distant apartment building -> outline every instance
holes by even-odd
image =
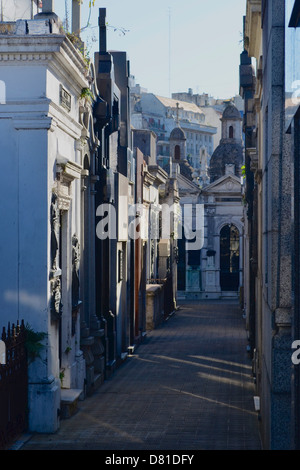
[[[199,94],[199,93],[194,94],[192,88],[189,88],[187,92],[180,92],[172,93],[172,97],[173,99],[196,104],[201,110],[205,116],[205,121],[206,125],[216,127],[217,131],[213,137],[213,145],[214,149],[218,146],[220,141],[222,137],[221,122],[222,114],[226,107],[229,101],[233,102],[236,107],[242,115],[243,113],[243,100],[241,96],[237,95],[233,97],[227,99],[223,99],[215,98],[210,95],[206,93]]]
[[[169,140],[171,131],[178,125],[183,129],[186,137],[186,153],[188,162],[195,168],[200,168],[202,155],[206,155],[207,165],[214,150],[214,136],[217,132],[217,127],[206,123],[205,113],[196,104],[181,100],[163,97],[150,93],[137,85],[131,88],[131,114],[132,126],[137,129],[148,129],[154,131],[157,137],[157,155],[161,157],[169,157],[170,153]]]
[[[210,162],[210,158],[222,138],[221,125],[222,114],[225,108],[230,101],[237,107],[242,117],[243,111],[243,101],[241,97],[237,96],[227,99],[217,99],[205,93],[195,95],[190,87],[187,92],[181,92],[173,93],[171,98],[163,97],[149,92],[144,88],[134,82],[134,77],[132,77],[132,83],[130,92],[131,106],[131,119],[132,127],[138,129],[148,129],[153,131],[157,137],[157,155],[161,159],[170,157],[170,149],[169,142],[170,134],[174,128],[180,125],[186,136],[186,158],[191,166],[196,169],[200,169],[203,165],[208,167]]]
[[[184,101],[196,104],[199,108],[212,106],[216,108],[214,109],[224,110],[228,100],[224,99],[215,98],[210,95],[206,93],[198,94],[194,94],[192,89],[190,87],[187,92],[180,92],[172,93],[172,99]],[[239,111],[243,111],[243,100],[241,96],[237,95],[231,99]]]

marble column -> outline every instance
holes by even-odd
[[[72,0],[72,33],[77,34],[75,35],[80,36],[81,22],[81,5],[80,1],[76,0]]]

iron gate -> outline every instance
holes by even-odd
[[[0,366],[0,449],[4,449],[8,447],[18,435],[26,430],[27,426],[27,392],[28,388],[26,347],[25,346],[26,332],[23,319],[21,325],[17,324],[8,325],[7,330],[3,327],[2,340],[5,345],[5,364],[2,359]]]

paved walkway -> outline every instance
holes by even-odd
[[[253,402],[254,387],[251,375],[251,363],[246,351],[246,339],[245,324],[238,306],[226,302],[204,303],[180,302],[180,309],[167,321],[157,329],[148,333],[145,341],[136,351],[93,395],[80,403],[79,410],[72,418],[62,421],[60,430],[55,434],[35,435],[21,448],[35,450],[70,450],[74,449],[109,450],[255,450],[261,449],[258,428],[258,421]]]

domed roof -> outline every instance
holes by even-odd
[[[211,183],[216,180],[225,175],[225,165],[230,164],[235,165],[235,176],[241,176],[241,168],[243,164],[243,148],[241,144],[235,143],[221,143],[215,150],[210,160],[210,164],[209,171]]]
[[[226,106],[226,107],[223,113],[222,118],[223,119],[238,119],[242,120],[241,115],[239,111],[235,105],[231,102]]]
[[[173,129],[170,134],[170,140],[186,140],[186,137],[184,131],[179,127],[177,127]]]
[[[181,174],[186,178],[191,181],[193,181],[195,177],[194,173],[195,171],[193,167],[189,164],[188,160],[184,159],[186,160],[182,160],[179,162],[180,170],[180,174]]]

